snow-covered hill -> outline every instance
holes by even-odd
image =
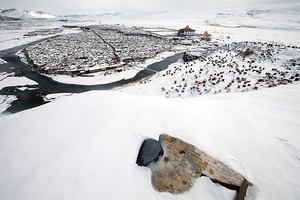
[[[145,138],[151,138],[158,139],[159,134],[167,133],[195,145],[200,149],[225,163],[246,177],[253,185],[248,190],[247,199],[269,199],[276,200],[300,198],[300,157],[299,153],[300,145],[299,127],[300,123],[300,85],[289,85],[248,93],[223,94],[186,99],[170,99],[127,94],[111,91],[96,91],[69,96],[37,108],[12,115],[0,115],[0,199],[21,200],[44,199],[82,200],[91,199],[200,199],[211,200],[232,199],[235,193],[211,182],[209,178],[202,177],[197,180],[193,188],[186,193],[175,195],[155,191],[151,184],[151,173],[148,168],[136,166],[135,162],[140,145]]]
[[[1,15],[0,16],[0,21],[18,21],[22,19],[19,18],[9,17]]]
[[[295,29],[299,30],[300,3],[285,3],[283,4],[278,4],[258,5],[250,7],[238,7],[216,8],[197,8],[189,10],[174,10],[155,12],[130,12],[124,13],[121,17],[117,15],[115,16],[112,15],[102,16],[101,20],[105,22],[125,23],[130,21],[132,23],[144,25],[151,24],[155,21],[158,26],[167,25],[171,27],[177,28],[188,24],[194,26],[216,24],[228,26],[236,26],[243,27],[277,29]],[[86,19],[89,16],[85,16]]]
[[[274,4],[262,5],[250,8],[247,10],[247,14],[251,16],[257,16],[265,14],[272,14],[291,15],[300,16],[300,4],[298,3],[293,3],[289,4]]]
[[[5,17],[18,18],[24,19],[31,18],[55,18],[55,16],[49,13],[44,12],[40,11],[26,10],[13,9],[15,8],[11,9],[0,9],[0,15],[7,16]]]
[[[229,166],[246,177],[252,184],[247,193],[247,200],[263,200],[300,199],[300,100],[300,87],[299,80],[291,84],[248,92],[222,93],[212,91],[216,95],[180,95],[186,98],[165,98],[165,93],[169,91],[178,96],[172,89],[174,82],[188,81],[188,85],[200,80],[194,80],[196,70],[208,71],[197,78],[206,78],[215,88],[213,76],[224,76],[225,89],[235,77],[231,87],[243,87],[245,81],[252,81],[260,76],[260,70],[273,79],[285,71],[280,66],[287,58],[292,64],[292,59],[297,58],[296,68],[299,60],[299,49],[293,46],[299,46],[299,3],[262,6],[249,8],[199,9],[192,10],[143,13],[104,14],[66,17],[67,23],[81,25],[104,23],[123,24],[131,26],[162,27],[176,29],[189,25],[199,33],[207,31],[212,34],[213,42],[235,44],[245,40],[252,45],[274,43],[275,60],[265,60],[257,59],[254,63],[247,58],[242,60],[229,54],[237,53],[225,50],[217,51],[205,63],[200,60],[191,63],[175,73],[178,65],[185,65],[179,62],[168,67],[173,76],[166,75],[166,71],[156,74],[147,85],[124,88],[114,91],[94,91],[78,94],[71,94],[39,107],[14,114],[0,114],[0,199],[18,200],[47,199],[77,200],[98,199],[194,199],[217,200],[234,199],[235,192],[215,184],[205,177],[199,178],[191,190],[182,194],[159,193],[152,188],[150,169],[135,165],[138,151],[143,140],[147,138],[158,139],[159,134],[166,133],[190,143]],[[27,20],[26,28],[22,30],[7,23],[12,29],[0,31],[0,49],[2,50],[34,40],[39,37],[23,38],[24,33],[44,27],[56,27],[64,24],[56,20]],[[231,70],[223,73],[214,65],[216,60],[238,64],[235,71],[244,65],[247,72],[237,79]],[[46,14],[1,9],[0,15],[21,18],[33,18],[33,16],[53,16]],[[0,86],[35,84],[27,81],[30,79],[2,76]],[[0,104],[7,106],[16,97],[0,98]],[[285,75],[294,80],[300,76],[297,70]],[[165,91],[161,92],[164,83],[169,84]],[[102,82],[114,80],[107,78]],[[250,64],[254,68],[249,71]],[[225,26],[210,26],[219,24]],[[75,78],[71,81],[79,81]]]

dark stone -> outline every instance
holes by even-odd
[[[187,62],[192,61],[196,59],[201,58],[199,56],[191,54],[192,53],[184,52],[183,58],[182,58],[184,62]]]
[[[162,155],[163,157],[164,151],[160,142],[153,139],[146,139],[142,144],[137,157],[136,164],[140,166],[146,166],[150,164],[152,162],[156,162]]]

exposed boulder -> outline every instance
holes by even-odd
[[[159,159],[153,155],[158,155],[157,150],[149,154],[153,156],[146,162],[144,161],[152,171],[152,176],[151,176],[153,187],[160,192],[181,193],[187,191],[192,187],[195,180],[203,175],[209,177],[212,181],[220,184],[230,189],[238,190],[238,195],[237,199],[244,199],[249,183],[244,177],[244,176],[236,172],[221,162],[203,152],[194,146],[174,137],[164,134],[159,136],[159,141],[165,153],[163,155],[157,162],[153,163],[149,160]],[[154,144],[158,147],[157,141],[149,139],[151,142],[144,142],[142,146],[143,152],[152,151],[157,148],[150,146]],[[138,161],[141,154],[139,152]]]
[[[184,62],[187,62],[192,61],[199,58],[201,54],[200,52],[184,52],[183,57],[184,58],[182,58]]]
[[[146,166],[150,164],[152,162],[156,162],[162,155],[163,157],[164,152],[163,150],[160,142],[153,139],[146,139],[142,144],[140,149],[139,152],[136,162],[139,166]]]

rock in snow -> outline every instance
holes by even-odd
[[[161,144],[166,153],[163,156],[157,163],[151,163],[149,166],[152,172],[152,184],[159,192],[181,193],[190,189],[194,185],[195,179],[204,175],[210,177],[215,182],[219,183],[230,189],[239,190],[238,199],[244,199],[248,185],[248,181],[240,174],[236,172],[221,162],[201,151],[194,146],[183,141],[178,138],[173,137],[163,133],[159,138],[159,142],[150,138],[144,142],[141,148],[144,152],[148,151],[152,156],[155,149]],[[160,158],[157,156],[152,159],[156,160]],[[141,150],[139,154],[140,157]]]
[[[137,159],[136,163],[140,166],[146,166],[150,164],[152,162],[156,162],[164,153],[164,152],[160,143],[160,142],[157,141],[153,139],[146,139],[141,146]]]
[[[65,97],[39,107],[10,115],[0,115],[0,199],[19,200],[41,199],[46,200],[60,199],[64,200],[117,199],[171,200],[194,199],[216,200],[235,199],[235,192],[212,182],[209,178],[203,176],[196,179],[192,188],[186,192],[174,195],[170,193],[156,191],[151,184],[151,170],[145,167],[140,167],[135,163],[138,151],[145,138],[158,139],[160,133],[168,133],[193,145],[222,162],[237,172],[244,175],[254,186],[247,189],[247,200],[264,200],[299,199],[300,164],[299,159],[300,85],[292,84],[284,86],[246,93],[230,93],[184,99],[169,99],[153,96],[131,95],[113,91],[93,91]]]

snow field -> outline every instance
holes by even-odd
[[[11,30],[11,26],[6,29],[1,29],[1,26],[0,28],[1,32],[0,33],[0,51],[3,50],[11,48],[32,42],[42,39],[50,37],[55,35],[40,35],[29,37],[25,37],[24,35],[28,33],[36,30],[42,28],[39,26],[43,26],[45,29],[50,28],[56,28],[57,24],[55,25],[51,23],[47,23],[47,22],[42,25],[37,26],[39,25],[33,24],[36,22],[30,22],[33,23],[24,27],[20,30],[14,30],[16,29]],[[72,29],[66,29],[60,34],[65,34],[76,33],[80,32],[80,30]]]
[[[213,183],[205,177],[197,180],[194,187],[188,192],[178,195],[157,192],[151,187],[150,170],[146,168],[138,167],[135,162],[139,147],[145,138],[151,138],[158,139],[159,134],[164,133],[181,138],[223,162],[245,176],[254,186],[249,188],[247,199],[299,199],[299,170],[300,166],[299,157],[299,136],[298,131],[300,123],[299,85],[288,85],[249,93],[220,94],[211,96],[204,96],[188,99],[166,99],[161,97],[133,95],[110,91],[97,91],[84,93],[63,98],[44,106],[7,116],[1,116],[0,125],[2,129],[0,136],[0,178],[0,199],[30,199],[34,198],[45,199],[95,199],[99,198],[112,199],[193,199],[201,198],[208,199],[231,199],[235,194]],[[11,122],[22,122],[17,125]]]
[[[10,107],[11,103],[18,98],[15,97],[17,96],[11,95],[0,95],[0,112],[2,115],[4,111],[9,107]]]
[[[4,73],[0,73],[0,90],[6,87],[14,85],[14,86],[29,85],[33,85],[37,84],[36,82],[31,80],[24,77],[17,77],[13,76],[13,74]]]

